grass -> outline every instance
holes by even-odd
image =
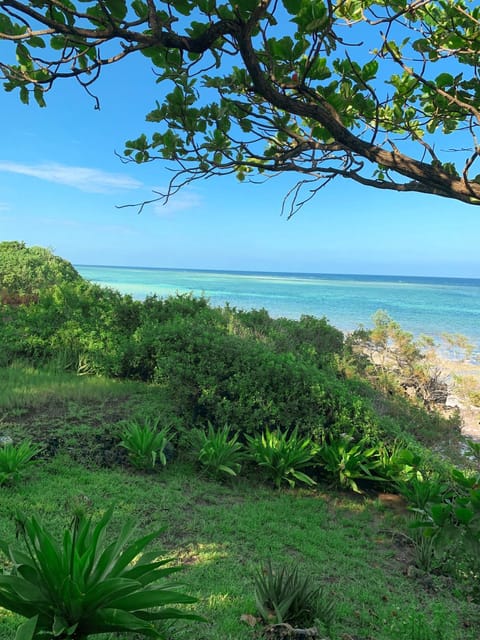
[[[30,366],[19,363],[7,368],[0,368],[0,411],[23,412],[27,409],[35,407],[42,407],[53,401],[60,401],[65,404],[74,402],[97,401],[107,402],[112,399],[121,396],[134,389],[139,389],[139,384],[120,382],[97,376],[77,376],[64,372],[57,371],[53,368],[49,369],[35,369]]]
[[[34,440],[54,432],[61,441],[56,453],[36,463],[22,483],[0,492],[0,537],[12,541],[15,537],[14,515],[19,509],[27,514],[36,513],[58,533],[68,523],[75,506],[81,505],[96,518],[114,504],[114,530],[127,515],[136,519],[140,531],[166,527],[155,547],[163,547],[165,555],[185,568],[179,577],[187,586],[184,590],[200,599],[194,609],[208,618],[208,623],[180,623],[173,634],[180,640],[251,640],[258,633],[240,620],[243,614],[255,615],[254,578],[256,570],[270,559],[273,565],[298,564],[301,573],[334,597],[336,609],[333,638],[357,637],[378,640],[477,640],[480,606],[463,598],[460,585],[454,585],[448,577],[409,571],[414,562],[414,548],[393,532],[406,530],[403,518],[375,498],[328,491],[324,487],[276,491],[260,482],[256,476],[236,478],[224,485],[198,475],[193,464],[179,456],[156,474],[139,473],[115,459],[109,468],[103,468],[92,458],[85,464],[78,449],[80,443],[93,443],[92,434],[103,437],[108,430],[113,445],[118,423],[144,406],[150,411],[156,395],[146,387],[144,396],[136,385],[59,375],[57,385],[55,376],[19,369],[13,372],[0,371],[0,380],[16,380],[16,387],[8,382],[9,405],[1,403],[3,415],[0,432],[28,433]],[[20,619],[0,609],[0,640],[11,640]],[[76,396],[73,389],[77,382],[84,387]],[[50,401],[46,405],[43,393],[48,389]],[[17,388],[21,390],[16,401],[11,402]]]

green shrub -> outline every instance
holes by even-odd
[[[231,434],[231,430],[227,424],[221,429],[215,430],[210,422],[208,424],[208,429],[206,433],[202,430],[197,430],[198,438],[198,460],[207,473],[217,478],[226,475],[231,476],[235,476],[240,472],[242,462],[245,456],[242,444],[238,442],[238,433]]]
[[[343,335],[323,318],[304,316],[297,320],[271,318],[266,310],[238,311],[227,306],[223,309],[212,308],[205,298],[179,294],[163,300],[153,296],[140,303],[115,291],[66,275],[38,291],[35,304],[15,306],[0,305],[0,365],[8,365],[17,359],[36,365],[49,364],[81,374],[96,374],[159,383],[168,397],[171,410],[186,424],[202,428],[206,423],[235,425],[241,434],[253,434],[263,429],[290,431],[297,427],[298,433],[316,440],[340,438],[342,433],[352,433],[356,442],[365,437],[373,443],[392,431],[397,435],[407,432],[427,443],[438,440],[439,429],[451,431],[452,424],[428,414],[405,399],[401,406],[395,392],[391,397],[355,374],[362,366],[349,347],[344,347]],[[411,352],[410,343],[399,329],[395,329],[403,351]],[[391,328],[391,322],[386,320],[380,326],[380,343]],[[351,359],[348,369],[340,363],[344,354]]]
[[[273,481],[275,486],[279,489],[283,481],[287,482],[292,488],[297,480],[311,486],[316,482],[300,470],[311,465],[315,448],[309,438],[300,438],[296,428],[290,433],[271,432],[267,429],[264,433],[251,436],[246,435],[251,456],[259,466],[263,468],[268,475]]]
[[[407,484],[412,480],[417,478],[422,479],[421,467],[424,465],[424,458],[418,453],[413,451],[405,446],[401,442],[395,441],[392,445],[382,443],[377,446],[377,452],[378,462],[376,466],[376,475],[382,478],[387,482],[398,486]]]
[[[177,318],[159,325],[157,337],[159,345],[155,381],[168,387],[171,399],[178,412],[188,422],[200,427],[209,421],[213,424],[235,424],[242,433],[254,434],[261,428],[288,430],[296,429],[305,436],[319,437],[325,432],[341,432],[355,427],[361,435],[377,431],[374,415],[368,402],[351,392],[348,381],[336,380],[332,373],[320,370],[314,364],[291,353],[277,353],[269,346],[250,337],[228,334],[220,321],[204,312],[195,318]]]
[[[405,499],[411,507],[420,511],[425,509],[430,504],[437,504],[448,499],[452,494],[450,486],[437,476],[426,478],[420,475],[415,475],[406,481],[396,482],[396,489]]]
[[[27,303],[36,301],[36,296],[41,292],[55,285],[82,281],[81,277],[72,265],[67,261],[53,254],[50,250],[40,247],[27,247],[24,242],[12,241],[0,242],[0,302],[2,298],[6,303]]]
[[[11,573],[4,572],[0,576],[0,606],[27,618],[17,632],[16,640],[30,640],[43,637],[82,640],[101,633],[128,632],[151,638],[164,638],[156,623],[172,619],[199,618],[170,605],[194,603],[195,599],[179,591],[165,579],[180,568],[168,566],[169,560],[161,560],[153,553],[141,555],[148,544],[158,536],[159,531],[132,540],[133,526],[131,522],[125,523],[120,533],[112,539],[106,532],[113,513],[109,510],[97,524],[82,516],[75,516],[72,527],[64,532],[61,543],[34,517],[19,521],[17,528],[27,550],[0,541],[0,548],[14,566]]]
[[[34,458],[43,448],[33,444],[29,439],[17,445],[10,443],[6,443],[0,446],[0,486],[17,481],[24,472],[31,464]]]
[[[418,515],[417,519],[412,523],[412,527],[419,529],[424,537],[431,542],[437,562],[447,571],[454,571],[466,584],[468,596],[478,602],[480,598],[479,578],[480,574],[480,474],[464,472],[454,468],[449,486],[435,481],[426,486],[431,495],[426,496],[422,492],[422,501],[418,500],[415,509]]]
[[[298,567],[283,566],[275,569],[269,561],[265,567],[260,567],[255,576],[255,598],[257,609],[262,619],[269,624],[276,624],[287,623],[293,626],[304,626],[312,625],[318,617],[330,631],[335,615],[334,600],[318,587],[312,586],[311,581],[308,577],[300,577]]]
[[[119,445],[123,447],[128,451],[129,460],[136,468],[144,470],[153,471],[158,463],[165,467],[167,461],[165,450],[169,442],[170,427],[164,427],[159,429],[160,419],[144,418],[142,422],[136,418],[128,423],[122,434],[122,440]]]
[[[334,354],[339,354],[343,351],[344,338],[343,333],[331,325],[326,319],[307,315],[302,315],[299,320],[283,318],[272,319],[264,308],[260,310],[240,311],[235,314],[235,319],[238,325],[236,331],[240,333],[240,328],[246,329],[248,335],[265,340],[275,352],[292,353],[299,355],[316,364],[322,366],[328,362]]]
[[[376,480],[381,479],[375,473],[379,465],[377,447],[367,446],[365,439],[355,443],[351,435],[346,436],[326,442],[319,448],[316,454],[316,460],[319,466],[336,479],[341,487],[348,488],[358,493],[360,491],[356,480]]]

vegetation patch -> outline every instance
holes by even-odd
[[[38,291],[38,299],[1,305],[0,336],[5,346],[0,389],[0,537],[2,551],[0,589],[0,640],[12,639],[27,610],[31,614],[19,633],[19,640],[48,636],[81,639],[109,630],[117,637],[164,637],[247,640],[280,623],[316,631],[320,637],[342,638],[476,640],[479,616],[480,492],[479,447],[472,442],[464,453],[458,446],[454,465],[441,439],[456,440],[454,424],[418,395],[404,394],[401,376],[384,375],[359,347],[375,339],[364,335],[345,342],[325,321],[306,317],[299,322],[272,319],[265,313],[211,308],[206,300],[186,296],[140,301],[69,279]],[[80,583],[105,553],[116,564],[127,521],[134,522],[146,564],[172,558],[174,570],[181,567],[184,585],[176,594],[179,615],[157,616],[166,601],[143,599],[150,582],[122,596],[114,592],[119,583],[97,586],[123,613],[124,626],[111,625],[90,627],[78,616]],[[56,594],[45,607],[35,595],[44,578]],[[46,573],[38,570],[47,547],[57,549]],[[133,550],[121,569],[135,574]],[[404,349],[416,359],[409,338],[400,333]],[[441,456],[429,447],[435,432]],[[15,517],[24,513],[17,542]],[[13,591],[25,587],[22,607]],[[108,544],[97,544],[108,524]],[[58,582],[71,585],[63,597]],[[27,607],[29,597],[41,608]],[[150,557],[148,543],[158,550]],[[294,599],[296,614],[288,613]]]

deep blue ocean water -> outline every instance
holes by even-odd
[[[372,316],[379,309],[384,310],[405,329],[416,335],[426,334],[438,339],[444,333],[465,335],[475,346],[475,352],[480,352],[480,279],[386,276],[268,273],[97,266],[75,266],[80,274],[90,281],[113,288],[139,299],[154,294],[160,297],[189,292],[207,297],[213,306],[222,306],[227,302],[233,307],[246,310],[265,308],[274,317],[298,318],[304,314],[327,318],[335,326],[344,331],[351,331],[362,325],[366,327],[372,326]]]

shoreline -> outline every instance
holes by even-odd
[[[480,399],[480,365],[463,360],[456,360],[441,356],[436,352],[431,361],[441,372],[442,379],[444,379],[448,388],[448,394],[445,406],[450,409],[458,409],[461,419],[461,434],[465,437],[480,441],[480,406],[476,406],[469,397],[469,393],[476,393]]]
[[[89,266],[76,265],[81,276],[87,280],[132,296],[135,300],[142,300],[153,294],[162,299],[179,293],[206,298],[212,307],[224,307],[228,303],[231,308],[247,311],[265,309],[272,318],[300,319],[302,315],[324,318],[334,327],[346,334],[361,328],[371,328],[373,315],[382,309],[406,331],[417,339],[424,335],[430,336],[443,350],[442,335],[463,336],[472,344],[474,354],[480,356],[480,279],[442,278],[438,277],[335,274],[294,274],[282,272],[241,272],[213,270],[209,271],[144,268]]]

